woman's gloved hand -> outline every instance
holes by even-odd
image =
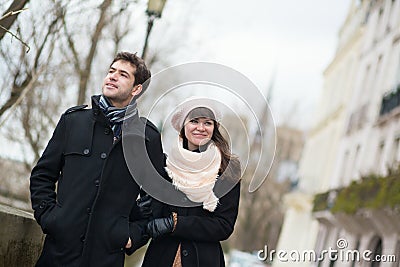
[[[163,235],[170,233],[172,233],[174,229],[174,218],[172,214],[168,217],[154,219],[148,222],[146,227],[146,231],[148,235],[152,237],[154,239]]]

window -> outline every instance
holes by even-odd
[[[392,265],[392,267],[398,267],[398,263],[400,259],[400,239],[398,239],[396,245],[396,249],[395,247],[396,255],[395,254],[396,263],[395,261]]]
[[[322,250],[325,249],[325,243],[326,243],[329,232],[327,226],[321,223],[319,225],[319,229],[315,246],[315,251],[319,253],[321,253]],[[314,264],[313,266],[321,267],[319,266],[321,266],[323,262],[319,260],[318,264]],[[319,254],[318,256],[320,256]]]
[[[381,71],[382,65],[382,60],[383,56],[381,55],[379,55],[376,65],[375,73],[374,82],[372,82],[372,88],[369,88],[368,95],[369,96],[371,95],[374,89],[378,89],[380,85],[381,87],[382,85],[382,83],[380,81],[381,79],[380,74],[383,72]]]
[[[354,157],[354,161],[352,165],[353,170],[352,171],[351,179],[353,179],[357,177],[358,173],[358,167],[360,166],[358,166],[360,150],[361,149],[360,145],[357,145],[357,146]]]
[[[386,142],[382,141],[379,143],[378,150],[376,156],[377,157],[375,163],[376,161],[378,165],[377,168],[376,167],[378,173],[381,173],[384,168],[384,162],[383,158],[384,154],[385,143]]]
[[[380,238],[376,236],[376,237],[373,238],[370,245],[371,245],[371,248],[372,254],[370,258],[372,259],[376,259],[380,256],[377,255],[382,255],[382,242],[381,238]],[[373,267],[378,267],[380,266],[380,262],[378,261],[371,261],[370,266]]]
[[[396,82],[395,86],[400,83],[400,55],[397,63],[396,78],[395,77]]]
[[[396,29],[396,25],[398,25],[398,8],[399,8],[398,4],[396,0],[393,0],[391,1],[390,12],[387,27],[390,29],[388,30],[395,29]]]
[[[362,91],[364,92],[368,92],[369,90],[368,91],[369,85],[369,80],[371,68],[370,65],[368,65],[365,72],[363,79],[363,86]]]
[[[394,140],[394,142],[392,148],[390,163],[392,167],[398,167],[396,166],[398,163],[398,153],[400,142],[400,137],[398,134]]]
[[[356,246],[354,249],[358,251],[360,246],[360,240],[358,237],[357,241]],[[355,267],[356,261],[354,261],[356,260],[352,261],[351,267]]]
[[[383,7],[381,7],[379,11],[379,18],[380,20],[382,16],[384,11]]]
[[[348,160],[349,162],[349,152],[347,149],[344,154],[342,164],[341,176],[340,177],[341,181],[341,185],[347,185],[348,180],[349,180],[347,176],[347,166],[349,165]]]

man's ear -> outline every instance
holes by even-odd
[[[141,93],[142,89],[143,89],[141,84],[137,84],[139,85],[134,86],[131,93],[132,96],[135,96]]]

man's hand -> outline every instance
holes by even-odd
[[[151,217],[152,217],[153,213],[151,206],[152,198],[150,195],[145,195],[137,200],[137,205],[139,209],[141,218],[143,219],[147,219]]]
[[[127,249],[131,248],[132,246],[131,238],[129,237],[128,241],[125,247]]]

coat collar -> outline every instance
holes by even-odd
[[[140,136],[144,138],[145,136],[145,131],[146,125],[139,117],[139,112],[136,112],[138,113],[131,118],[125,121],[124,122],[122,126],[122,134],[123,136],[132,135]],[[92,103],[92,109],[94,120],[103,123],[107,125],[109,125],[109,121],[101,110],[99,105],[100,95],[95,95],[91,97]]]
[[[100,95],[95,95],[91,97],[92,107],[92,111],[94,120],[102,123],[109,126],[110,125],[109,121],[101,110],[99,105]]]

